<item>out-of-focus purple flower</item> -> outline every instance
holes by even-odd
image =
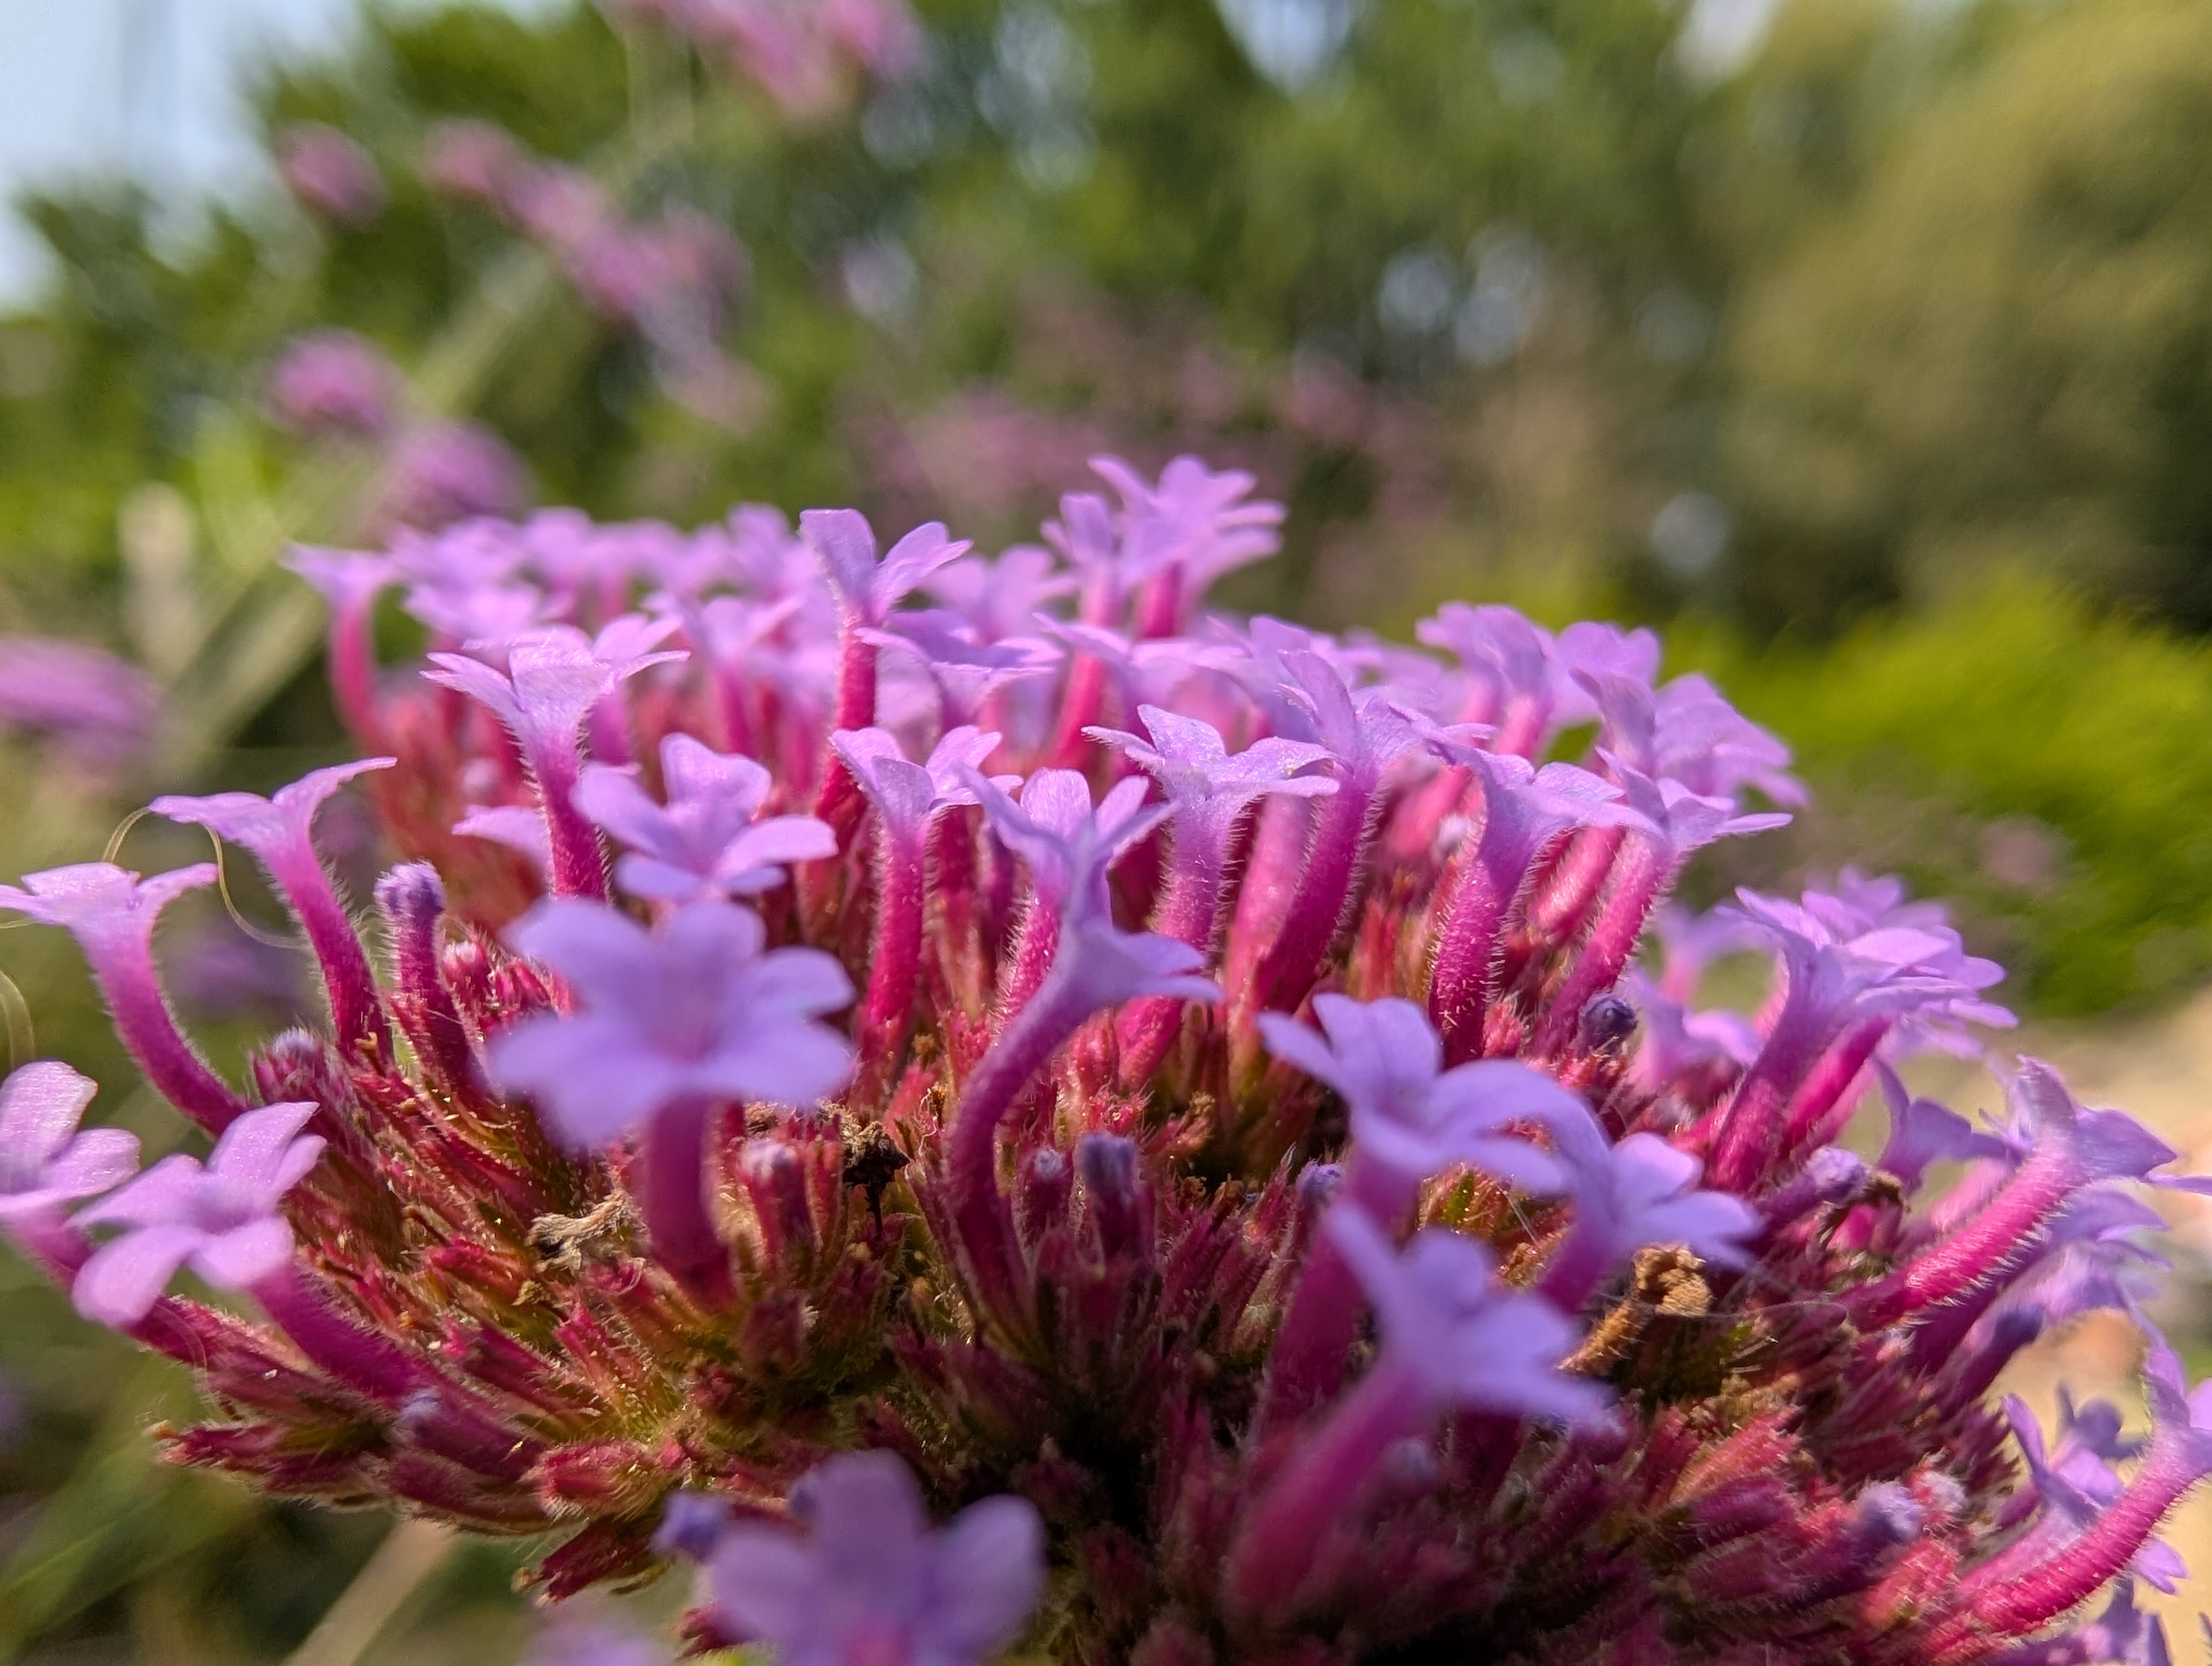
[[[504,846],[524,858],[543,882],[550,883],[551,869],[551,841],[544,816],[535,809],[516,805],[472,806],[452,827],[455,834],[484,840]]]
[[[1415,628],[1419,641],[1455,654],[1468,683],[1462,720],[1494,727],[1498,752],[1533,757],[1551,725],[1558,681],[1549,635],[1510,607],[1452,602]]]
[[[356,141],[336,128],[317,122],[297,122],[284,127],[276,137],[277,169],[295,198],[308,210],[342,227],[357,227],[376,218],[386,204],[386,185],[373,158]]]
[[[110,1190],[137,1173],[139,1146],[137,1137],[119,1128],[78,1129],[84,1112],[98,1090],[95,1083],[58,1061],[35,1061],[15,1068],[0,1086],[0,1222],[12,1225],[37,1216],[58,1215],[64,1207]]]
[[[0,638],[0,726],[48,739],[69,757],[86,768],[102,771],[129,764],[143,751],[158,722],[161,696],[151,681],[138,669],[97,648],[54,639],[13,636]]]
[[[419,165],[422,179],[431,191],[458,199],[495,207],[504,201],[528,162],[523,149],[509,132],[489,122],[458,118],[434,123],[426,133]]]
[[[285,428],[310,437],[333,435],[374,436],[385,433],[392,421],[398,372],[387,358],[365,339],[351,331],[334,329],[310,332],[289,342],[270,374],[267,399],[275,419]]]
[[[1963,1116],[1936,1102],[1911,1096],[1895,1071],[1877,1061],[1876,1073],[1890,1120],[1890,1132],[1875,1166],[1897,1179],[1909,1193],[1918,1190],[1930,1165],[1939,1162],[1965,1162],[2007,1157],[2008,1146],[1996,1136],[1978,1130]]]
[[[979,640],[988,644],[1012,636],[1028,636],[1039,628],[1045,605],[1073,593],[1079,582],[1073,575],[1060,572],[1053,552],[1035,545],[1018,545],[1005,550],[995,561],[972,554],[933,571],[924,587],[974,629]]]
[[[794,1487],[790,1505],[799,1532],[747,1522],[726,1529],[708,1569],[714,1605],[724,1624],[738,1637],[768,1645],[780,1666],[857,1666],[858,1663],[911,1662],[913,1666],[981,1666],[1015,1639],[1043,1590],[1045,1535],[1036,1508],[1024,1499],[998,1496],[971,1505],[941,1529],[932,1531],[919,1490],[902,1461],[889,1452],[868,1451],[831,1457]]]
[[[446,423],[417,429],[403,435],[395,446],[387,470],[380,519],[401,526],[430,530],[474,516],[512,514],[522,507],[529,493],[525,465],[508,446],[489,429],[474,423]]]
[[[658,902],[683,903],[709,896],[746,896],[783,884],[789,864],[836,855],[836,841],[828,826],[811,816],[757,817],[774,782],[768,770],[748,757],[716,753],[690,736],[674,733],[663,741],[660,760],[667,804],[655,803],[631,773],[608,765],[587,765],[575,794],[579,809],[628,849],[617,863],[616,880],[630,895]]]
[[[245,1112],[226,1129],[204,1165],[187,1154],[173,1154],[75,1218],[79,1226],[119,1225],[126,1231],[96,1251],[78,1274],[71,1293],[80,1313],[118,1329],[143,1321],[176,1272],[185,1266],[222,1290],[248,1290],[289,1265],[293,1231],[278,1212],[282,1198],[316,1164],[325,1141],[301,1131],[319,1109],[313,1103],[283,1103]]]
[[[763,952],[765,933],[757,915],[732,904],[713,901],[689,903],[651,932],[602,904],[557,899],[540,905],[511,933],[518,949],[550,967],[576,990],[577,1013],[532,1017],[500,1034],[490,1050],[495,1073],[513,1090],[532,1093],[563,1139],[575,1149],[603,1148],[679,1098],[734,1099],[810,1105],[838,1085],[852,1070],[853,1051],[842,1036],[816,1020],[851,1004],[854,990],[836,961],[818,951],[787,947]]]
[[[563,1606],[551,1614],[531,1643],[520,1666],[672,1666],[670,1648],[635,1632],[611,1614],[580,1602]]]
[[[1255,477],[1241,471],[1211,471],[1197,457],[1178,456],[1167,465],[1155,485],[1116,457],[1093,458],[1092,467],[1113,486],[1121,498],[1118,564],[1121,587],[1138,593],[1138,635],[1156,637],[1180,634],[1214,582],[1231,571],[1271,555],[1280,547],[1281,505],[1250,497]]]

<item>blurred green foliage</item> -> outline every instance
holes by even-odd
[[[2096,609],[2042,580],[2012,577],[1905,616],[1870,618],[1827,648],[1748,651],[1729,633],[1683,630],[1670,641],[1671,655],[1712,673],[1746,711],[1790,735],[1816,801],[1789,837],[1788,862],[1831,871],[1844,862],[1906,873],[1918,891],[1954,900],[1980,942],[2013,973],[2005,993],[2034,1010],[2068,1016],[2094,1013],[2201,978],[2212,959],[2212,645]]]

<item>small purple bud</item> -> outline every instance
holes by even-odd
[[[1075,1166],[1084,1185],[1102,1253],[1107,1259],[1141,1253],[1144,1247],[1141,1218],[1142,1201],[1136,1147],[1133,1142],[1119,1135],[1094,1133],[1082,1136],[1076,1146]]]

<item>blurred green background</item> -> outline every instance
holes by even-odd
[[[1291,508],[1286,556],[1241,577],[1232,604],[1399,632],[1449,597],[1510,599],[1552,623],[1591,615],[1662,623],[1672,670],[1701,668],[1798,748],[1816,808],[1706,888],[1861,862],[1954,899],[1973,943],[2014,969],[2004,994],[2033,1018],[2131,1023],[2188,996],[2212,962],[2212,11],[2200,0],[918,0],[926,46],[911,74],[859,84],[799,115],[629,8],[368,9],[340,48],[261,68],[252,105],[271,144],[306,119],[343,129],[376,160],[386,201],[356,225],[309,214],[271,188],[198,210],[118,179],[25,200],[52,276],[0,322],[0,633],[77,638],[143,666],[160,689],[162,741],[144,756],[87,763],[22,732],[0,742],[0,850],[9,873],[96,854],[130,808],[161,787],[275,784],[343,749],[316,666],[319,606],[273,563],[288,543],[367,537],[388,459],[286,431],[265,392],[284,344],[312,328],[356,331],[401,367],[411,418],[480,421],[520,456],[533,502],[695,523],[738,502],[856,503],[885,523],[943,516],[988,546],[1025,537],[1098,449],[1155,465],[1182,449],[1250,468]],[[175,1376],[88,1332],[12,1260],[0,1261],[0,1661],[276,1661],[298,1645],[372,1551],[383,1524],[278,1507],[149,1463],[142,1426],[190,1408]],[[593,307],[528,237],[422,183],[425,134],[459,116],[497,122],[540,156],[584,168],[636,222],[690,210],[741,244],[746,275],[701,390],[654,334]],[[109,1081],[102,1107],[159,1147],[178,1137],[113,1054],[68,946],[37,932],[0,939],[43,1050]],[[483,1660],[518,1646],[504,1552],[448,1558],[372,1658]],[[201,1021],[220,1059],[286,1011],[295,968],[211,915],[183,921]],[[189,838],[144,825],[125,845],[132,866],[198,858]],[[358,828],[341,858],[371,872],[374,836]],[[240,909],[276,922],[241,877]]]

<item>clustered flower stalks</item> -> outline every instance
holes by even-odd
[[[2082,1110],[2047,1067],[2019,1062],[2005,1119],[1981,1127],[1905,1091],[1895,1061],[2008,1020],[1939,909],[1870,879],[1686,917],[1666,898],[1694,851],[1786,820],[1788,754],[1695,677],[1659,684],[1654,638],[1587,623],[1552,636],[1505,608],[1449,605],[1420,630],[1429,653],[1204,611],[1213,579],[1274,549],[1279,510],[1186,458],[1155,482],[1102,460],[1114,496],[1071,495],[1039,548],[986,560],[926,525],[883,552],[857,513],[743,511],[695,534],[556,514],[295,560],[330,599],[338,705],[372,756],[278,792],[155,801],[255,856],[295,915],[328,989],[328,1027],[279,1035],[231,1082],[179,1031],[152,953],[157,915],[212,866],[141,877],[99,862],[33,874],[0,899],[75,934],[149,1080],[216,1141],[138,1174],[128,1135],[76,1128],[94,1086],[56,1062],[19,1068],[0,1101],[0,1220],[89,1315],[190,1365],[212,1409],[165,1450],[268,1490],[550,1541],[532,1578],[552,1598],[701,1563],[695,1646],[762,1642],[787,1661],[976,1663],[1014,1645],[1064,1662],[1912,1663],[2162,1661],[2133,1584],[2176,1574],[2155,1528],[2212,1464],[2212,1405],[2147,1323],[2148,1436],[2092,1403],[2049,1436],[1990,1384],[2021,1347],[2088,1308],[2134,1310],[2168,1149],[2118,1111]],[[359,776],[399,848],[365,939],[313,844],[317,806]],[[1755,1018],[1693,1007],[1709,961],[1763,945],[1778,974]],[[372,615],[390,587],[433,638],[427,668],[378,666]],[[1880,1091],[1892,1132],[1871,1163],[1838,1143],[1862,1097]],[[182,1268],[241,1305],[166,1293]]]

